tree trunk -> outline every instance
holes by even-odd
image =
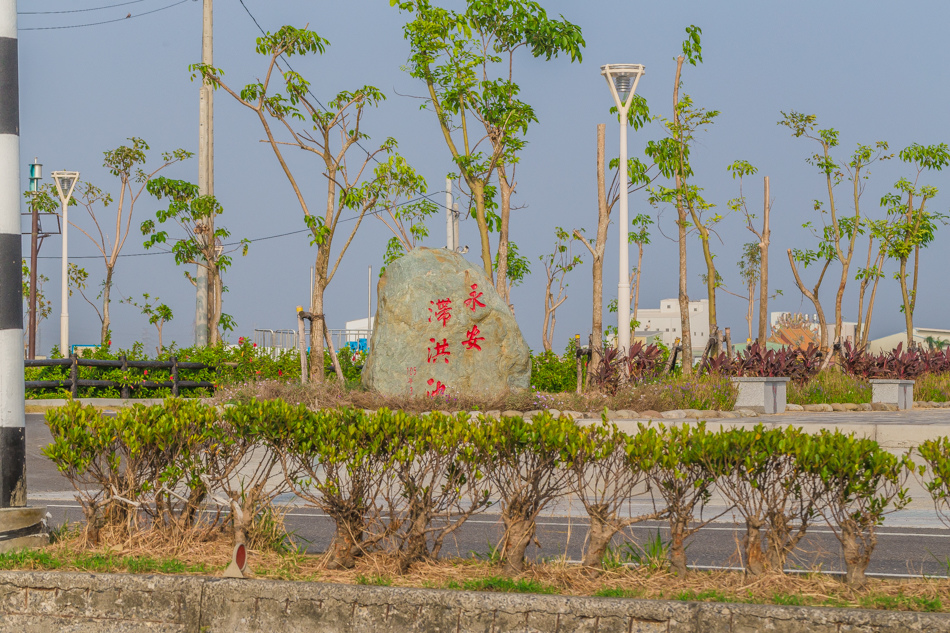
[[[504,164],[498,164],[498,175],[499,189],[501,201],[500,208],[501,223],[499,232],[497,258],[498,262],[496,273],[495,286],[499,295],[510,304],[507,284],[509,240],[510,206],[510,201],[514,186],[508,182]]]
[[[487,225],[485,204],[484,197],[484,183],[477,180],[471,188],[476,204],[476,218],[480,234],[481,254],[484,271],[489,280],[494,283],[493,268],[488,226]]]
[[[716,269],[713,255],[709,244],[710,238],[708,229],[698,224],[699,217],[692,213],[695,222],[699,228],[703,249],[703,253],[707,269],[707,293],[709,302],[708,315],[708,334],[711,340],[713,340],[713,336],[718,330],[716,307]],[[712,355],[718,354],[718,338],[714,338],[716,342],[711,350],[709,350]]]
[[[753,335],[753,326],[752,326],[754,310],[754,300],[755,284],[751,282],[748,287],[748,301],[747,314],[746,318],[748,327],[748,341],[751,342]]]
[[[680,149],[679,165],[675,175],[675,181],[677,192],[677,219],[679,254],[679,286],[678,295],[681,320],[681,339],[683,358],[681,364],[683,375],[692,375],[692,350],[689,309],[689,301],[687,287],[687,260],[686,227],[687,221],[682,192],[684,184],[683,178],[684,162],[682,149]],[[681,73],[684,58],[681,54],[677,59],[673,98],[674,112],[674,126],[679,129],[678,95]],[[683,556],[685,572],[685,553]],[[683,142],[677,137],[677,143]]]
[[[865,318],[865,323],[862,332],[861,345],[862,349],[867,347],[869,340],[869,329],[876,297],[876,293],[881,276],[880,274],[876,274],[870,297],[868,301],[867,312]],[[885,251],[882,246],[876,265],[876,270],[880,271],[883,267],[885,256]]]
[[[760,285],[759,308],[758,341],[761,346],[765,347],[768,336],[768,256],[770,240],[770,227],[769,222],[771,205],[770,204],[770,189],[769,176],[764,176],[764,204],[763,227],[760,244],[761,253],[760,258]]]
[[[220,270],[216,264],[209,270],[208,279],[212,289],[211,301],[208,307],[209,311],[208,323],[209,335],[209,343],[213,346],[222,343],[222,333],[220,329],[220,324],[222,311],[223,285]]]
[[[592,505],[588,510],[590,523],[588,537],[588,545],[583,555],[582,565],[586,567],[601,567],[608,547],[613,537],[617,532],[616,528],[607,521],[607,504]]]
[[[791,249],[787,249],[787,255],[797,285],[802,294],[812,302],[818,315],[820,336],[820,349],[825,355],[822,368],[825,367],[830,359],[830,354],[827,353],[829,349],[827,321],[819,298],[819,291],[824,275],[828,268],[832,260],[826,260],[818,280],[813,290],[809,290],[804,284],[798,272]]]
[[[909,293],[906,276],[907,265],[908,257],[905,256],[900,259],[899,279],[904,310],[904,314],[906,331],[907,349],[911,349],[913,342],[913,309]]]
[[[549,274],[545,291],[545,301],[544,305],[545,309],[542,333],[542,344],[545,352],[551,352],[552,348],[552,343],[554,323],[554,299],[551,292],[551,287],[553,282],[553,278]]]
[[[593,250],[592,273],[593,278],[591,355],[590,368],[597,368],[601,360],[601,352],[603,345],[603,275],[604,253],[609,222],[609,211],[607,200],[605,166],[605,124],[598,124],[597,131],[596,165],[597,173],[598,215],[597,235]]]
[[[751,517],[746,519],[746,530],[743,540],[743,547],[745,555],[745,568],[748,574],[759,575],[765,572],[767,568],[767,560],[763,548],[762,530],[761,530],[762,522]]]
[[[330,557],[327,565],[328,569],[350,569],[355,566],[355,560],[360,551],[364,527],[362,514],[355,510],[334,518],[336,527],[332,542],[328,550]]]
[[[106,265],[106,276],[102,293],[102,319],[100,341],[100,346],[108,346],[110,339],[110,324],[111,326],[110,312],[111,290],[114,267]]]
[[[850,586],[863,587],[866,583],[866,572],[875,540],[873,535],[869,536],[871,547],[862,547],[858,542],[860,529],[849,520],[842,527],[840,536],[846,567],[846,581]]]
[[[670,565],[673,572],[680,577],[684,577],[687,572],[687,562],[685,550],[686,527],[686,520],[671,518],[670,523],[671,532],[670,553]],[[684,369],[687,363],[683,363]]]
[[[429,554],[426,535],[427,519],[427,514],[419,502],[410,502],[408,516],[409,527],[407,533],[406,545],[403,550],[400,560],[400,573],[407,573],[413,562],[424,560]]]
[[[323,326],[324,337],[334,370],[338,379],[341,384],[345,385],[346,379],[342,369],[328,329],[324,319]]]
[[[311,313],[315,316],[311,319],[310,332],[310,370],[309,381],[316,383],[323,383],[325,379],[324,372],[324,335],[323,331],[325,319],[324,312],[324,301],[325,283],[320,264],[320,259],[318,256],[311,303],[313,307]]]
[[[535,534],[536,526],[535,522],[522,516],[513,516],[504,512],[502,516],[506,531],[504,546],[502,552],[506,570],[515,574],[523,572],[525,564],[525,552]]]

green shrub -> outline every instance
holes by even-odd
[[[888,515],[911,502],[905,483],[915,468],[908,455],[893,456],[872,441],[836,432],[804,433],[799,429],[733,429],[711,433],[704,425],[640,426],[636,435],[627,435],[608,423],[580,428],[570,417],[541,414],[530,419],[457,416],[354,409],[310,410],[278,400],[241,402],[223,409],[183,399],[168,399],[156,406],[135,405],[112,417],[74,401],[45,415],[53,440],[43,451],[75,488],[86,519],[85,540],[96,543],[104,526],[121,542],[150,529],[179,541],[189,531],[218,529],[230,522],[236,538],[256,548],[287,549],[276,497],[288,489],[332,518],[337,528],[327,557],[330,567],[350,567],[361,554],[385,547],[401,559],[403,571],[415,560],[438,556],[443,539],[496,498],[505,531],[496,556],[511,572],[524,569],[527,544],[535,538],[537,517],[553,502],[572,492],[580,497],[591,518],[590,565],[604,556],[597,551],[622,527],[642,518],[621,515],[622,505],[646,484],[656,511],[652,517],[669,519],[670,543],[659,541],[641,560],[663,557],[678,574],[686,573],[686,541],[704,524],[695,517],[716,486],[746,523],[745,552],[750,571],[759,571],[748,551],[753,547],[777,571],[820,512],[841,543],[849,581],[860,585],[873,552],[877,529]],[[926,484],[946,521],[950,484],[950,438],[923,442],[919,451],[931,469]],[[208,503],[228,509],[224,513],[199,513]]]
[[[843,557],[846,565],[846,580],[851,584],[862,585],[866,582],[865,573],[876,544],[876,531],[888,514],[906,507],[911,500],[905,485],[909,475],[916,469],[908,454],[898,457],[884,450],[874,441],[835,431],[823,430],[797,454],[797,458],[803,471],[816,477],[818,482],[815,494],[827,523],[841,544]]]
[[[559,355],[552,351],[531,355],[531,387],[536,390],[551,393],[571,392],[576,390],[577,382],[577,361],[576,357],[577,339],[571,338],[563,354]]]
[[[810,404],[837,403],[848,403],[859,404],[871,402],[871,385],[867,380],[850,375],[838,370],[828,369],[820,372],[808,381],[802,384],[792,381],[788,383],[787,399],[788,403],[801,405]]]
[[[944,437],[925,441],[918,448],[919,453],[927,465],[926,478],[924,484],[934,501],[936,510],[943,523],[950,528],[950,438]]]

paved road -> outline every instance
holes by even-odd
[[[880,533],[870,571],[878,574],[947,575],[950,555],[950,531],[937,522],[931,502],[919,485],[914,484],[915,501],[910,509],[890,517]],[[28,489],[31,503],[47,505],[55,524],[82,519],[68,483],[40,451],[51,439],[40,414],[27,414]],[[576,503],[562,502],[539,521],[538,538],[542,547],[531,546],[529,557],[566,557],[570,560],[580,559],[588,526],[583,511]],[[762,421],[798,424],[888,424],[905,423],[946,425],[950,435],[950,410],[926,410],[900,413],[837,413],[770,416]],[[738,525],[726,517],[704,528],[688,544],[688,558],[692,564],[703,566],[738,566],[741,562],[737,553],[741,535]],[[455,538],[444,545],[445,555],[485,556],[501,536],[501,526],[497,514],[481,514],[468,521]],[[809,569],[818,566],[827,571],[843,570],[837,541],[826,527],[816,525],[802,544],[793,565]],[[324,551],[332,535],[332,523],[325,515],[311,508],[295,507],[287,516],[287,526],[297,540],[311,552]],[[665,539],[668,531],[662,523],[645,523],[628,530],[630,541],[644,543],[659,532]],[[714,515],[717,511],[714,505],[708,509]]]

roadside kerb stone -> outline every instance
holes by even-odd
[[[261,580],[234,580],[194,577],[0,571],[0,632],[48,633],[54,631],[105,633],[136,631],[169,631],[192,633],[208,631],[304,633],[502,632],[597,631],[601,633],[641,632],[660,633],[737,633],[747,631],[781,631],[785,633],[919,631],[950,633],[950,615],[819,607],[683,602],[418,589]]]
[[[91,405],[99,409],[116,409],[129,407],[135,404],[141,404],[147,406],[159,405],[164,402],[164,398],[125,399],[118,398],[79,398],[75,400],[85,405]],[[29,399],[25,401],[26,413],[42,413],[49,409],[65,406],[70,401],[65,399]],[[197,401],[207,404],[211,404],[212,400],[208,398],[198,398]]]

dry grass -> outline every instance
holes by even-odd
[[[233,385],[220,389],[215,396],[215,401],[220,403],[249,401],[253,398],[264,399],[280,399],[295,404],[303,404],[312,409],[347,406],[372,410],[383,408],[418,413],[433,410],[453,411],[525,411],[550,409],[598,413],[604,410],[664,411],[676,409],[708,409],[731,410],[735,402],[736,393],[728,378],[717,376],[702,376],[693,378],[673,377],[638,384],[613,395],[594,392],[582,394],[568,393],[552,394],[534,391],[508,393],[493,397],[454,394],[432,398],[414,398],[406,396],[387,396],[359,389],[348,388],[335,381],[319,384],[303,384],[278,381],[263,381]]]
[[[933,402],[945,402],[950,400],[950,374],[926,374],[916,378],[914,388],[914,400]]]
[[[791,404],[798,404],[849,403],[858,404],[871,402],[871,386],[870,382],[846,374],[839,370],[829,369],[820,372],[803,385],[793,382],[788,383],[787,401]]]
[[[863,589],[852,588],[833,576],[818,574],[749,576],[733,571],[694,571],[681,578],[664,571],[623,567],[605,570],[581,570],[575,565],[559,562],[532,563],[520,576],[506,576],[500,566],[481,559],[445,559],[414,564],[407,574],[399,574],[399,562],[389,554],[378,553],[361,557],[353,570],[326,571],[321,555],[250,550],[249,569],[254,578],[426,588],[482,590],[551,594],[701,601],[830,606],[944,612],[950,609],[950,579],[871,579]],[[86,548],[72,535],[45,549],[0,555],[1,569],[41,569],[218,576],[228,563],[233,548],[229,538],[222,536],[205,541],[174,542],[157,536],[114,547]]]

